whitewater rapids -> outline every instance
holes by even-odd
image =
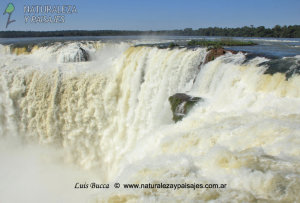
[[[44,159],[55,156],[63,165],[61,170],[72,170],[67,168],[74,165],[79,167],[69,178],[74,181],[63,188],[79,196],[84,193],[85,199],[72,199],[72,201],[129,202],[193,202],[198,201],[225,202],[300,202],[300,77],[297,73],[288,78],[282,73],[264,74],[267,65],[258,65],[269,60],[260,56],[248,61],[243,53],[234,54],[228,53],[206,64],[204,62],[207,52],[205,48],[185,49],[161,49],[143,46],[136,47],[129,43],[74,42],[70,43],[58,43],[41,47],[34,47],[29,51],[24,48],[15,48],[0,45],[0,135],[2,142],[0,161],[9,165],[11,160],[18,163],[18,168],[0,168],[1,178],[7,182],[0,184],[0,200],[7,203],[17,192],[4,190],[7,184],[13,184],[14,178],[6,176],[9,170],[14,170],[17,174],[22,173],[22,167],[29,167],[27,172],[32,170],[29,165],[33,163],[43,168],[44,161],[28,161],[21,164],[13,149],[5,146],[9,142],[14,148],[17,139],[22,149],[20,153],[27,157],[38,157]],[[112,189],[115,182],[120,183],[207,183],[228,184],[226,189],[169,190],[165,189]],[[168,98],[177,93],[181,93],[204,98],[204,102],[199,102],[183,120],[177,123],[172,122],[172,113]],[[84,191],[75,191],[74,186],[78,179],[89,181],[82,176],[92,170],[99,183],[111,183],[111,190],[94,190],[92,194]],[[58,173],[59,178],[56,183],[45,178],[49,174],[40,174],[39,170],[30,176],[44,178],[42,183],[31,182],[27,178],[27,185],[47,184],[50,189],[44,196],[27,200],[46,201],[54,201],[44,197],[56,195],[56,200],[68,199],[64,193],[51,192],[51,188],[63,181],[65,174]],[[88,52],[90,61],[81,62],[78,56],[79,46]],[[20,200],[26,200],[27,195],[21,193]],[[48,173],[56,173],[57,169],[49,169]],[[297,55],[294,60],[299,64],[300,59]],[[45,164],[54,167],[59,163]],[[49,147],[49,152],[40,152]],[[34,147],[25,150],[24,146]]]

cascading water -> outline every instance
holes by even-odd
[[[160,49],[152,47],[134,47],[127,43],[72,42],[74,43],[59,43],[30,50],[15,51],[7,46],[1,46],[0,77],[0,137],[5,138],[14,136],[27,142],[37,142],[41,145],[49,144],[63,151],[63,160],[100,174],[102,183],[227,183],[227,189],[170,190],[148,189],[111,189],[107,191],[97,191],[91,200],[132,202],[150,201],[207,201],[228,202],[234,200],[239,202],[274,201],[292,202],[299,201],[300,177],[300,152],[299,148],[300,138],[300,77],[296,73],[287,79],[283,73],[263,74],[268,67],[262,63],[269,60],[260,56],[248,61],[243,53],[234,54],[228,53],[206,64],[204,62],[207,52],[205,48],[189,49]],[[182,121],[173,123],[169,97],[177,93],[185,93],[205,100],[196,104]],[[299,57],[293,57],[295,63],[299,64]],[[77,50],[85,50],[89,57],[84,57],[84,52]]]

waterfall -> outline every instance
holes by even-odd
[[[212,200],[226,202],[234,198],[243,202],[248,202],[262,200],[297,201],[300,184],[299,158],[300,126],[300,77],[296,73],[287,79],[285,73],[264,74],[268,67],[265,62],[270,60],[259,56],[248,61],[245,53],[236,54],[228,53],[204,65],[207,52],[205,48],[189,49],[185,48],[165,49],[143,46],[136,47],[126,43],[75,42],[77,43],[58,43],[33,49],[29,51],[8,52],[7,46],[1,46],[0,67],[0,137],[16,136],[29,142],[37,142],[42,146],[56,146],[64,152],[64,161],[101,173],[104,182],[137,183],[161,182],[166,183],[225,183],[230,187],[225,190],[216,189],[188,190],[127,190],[100,192],[99,199],[133,201],[151,201],[158,200],[164,202],[176,199],[180,201]],[[185,93],[192,96],[204,98],[179,122],[173,123],[169,97],[177,93]],[[89,60],[83,60],[82,56],[85,52],[89,54]],[[299,57],[294,60],[299,63]],[[81,49],[86,51],[76,52]]]

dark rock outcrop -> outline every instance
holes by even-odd
[[[218,57],[223,55],[227,53],[228,52],[232,52],[230,53],[236,54],[237,52],[230,50],[226,50],[223,48],[212,48],[206,56],[204,63],[205,64],[211,61],[212,61]]]
[[[79,62],[80,61],[89,61],[89,53],[88,55],[87,51],[80,47],[80,49],[79,49],[81,53],[78,53]]]
[[[78,47],[74,46],[76,47],[67,47],[61,50],[61,52],[59,54],[59,60],[63,62],[63,63],[76,62],[85,62],[90,60],[90,58],[88,52],[86,50],[79,46]]]
[[[276,59],[272,59],[268,61],[264,62],[258,65],[267,67],[267,68],[264,73],[264,74],[268,74],[272,75],[277,73],[281,73],[285,74],[287,80],[293,76],[295,74],[300,74],[300,62],[297,58],[293,57],[284,57],[286,58]]]
[[[178,93],[174,95],[169,97],[169,101],[171,105],[171,109],[173,113],[173,120],[176,122],[182,120],[183,117],[186,116],[195,104],[200,101],[203,101],[203,99],[199,97],[193,97],[183,93]]]

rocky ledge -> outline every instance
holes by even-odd
[[[86,50],[81,47],[76,45],[71,45],[73,46],[67,46],[62,48],[58,53],[58,61],[63,63],[78,62],[85,62],[90,60],[90,58],[89,54]]]
[[[169,101],[171,105],[171,109],[173,113],[173,120],[176,122],[182,120],[182,118],[186,116],[196,103],[200,101],[203,101],[203,99],[199,97],[193,97],[183,93],[178,93],[174,95],[169,97]]]
[[[223,48],[212,48],[212,50],[211,48],[206,56],[204,63],[205,64],[211,61],[212,61],[218,57],[223,55],[229,52],[235,54],[238,52],[230,50],[226,50]]]

